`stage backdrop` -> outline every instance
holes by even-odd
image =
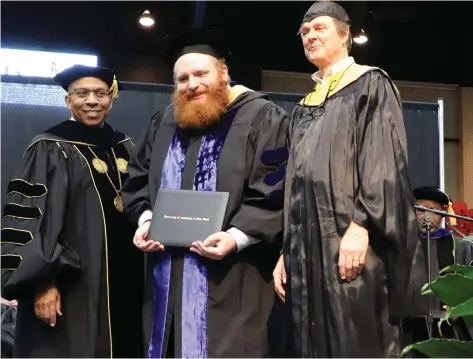
[[[33,137],[40,132],[70,117],[70,113],[64,103],[65,90],[51,83],[51,79],[13,76],[3,76],[1,86],[1,194],[3,203],[8,182],[16,173],[22,154]],[[404,119],[408,142],[409,176],[413,187],[425,185],[436,186],[440,185],[439,164],[439,147],[438,104],[403,102]],[[142,131],[146,129],[149,118],[153,113],[166,107],[170,100],[173,87],[164,85],[133,83],[123,83],[123,89],[114,103],[108,122],[117,129],[133,137],[139,136]],[[268,93],[270,98],[291,114],[294,105],[303,97],[301,95],[274,93]]]

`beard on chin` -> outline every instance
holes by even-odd
[[[210,88],[208,92],[205,94],[206,98],[202,101],[193,101],[194,94],[182,93],[174,92],[173,96],[174,116],[179,126],[183,128],[205,128],[219,121],[222,115],[225,111],[229,103],[229,94],[226,82],[222,81],[216,87]]]
[[[426,234],[427,233],[427,229],[423,221],[417,220],[419,232]],[[430,228],[430,232],[433,233],[438,230],[437,225],[436,225],[432,223]]]

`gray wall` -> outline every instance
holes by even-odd
[[[1,129],[2,169],[1,178],[3,198],[8,182],[17,170],[23,152],[35,135],[60,122],[68,119],[70,114],[64,103],[64,91],[46,79],[41,79],[10,77],[5,76],[2,80],[1,87],[2,98],[1,107]],[[437,104],[431,104],[408,102],[404,102],[404,113],[406,130],[408,141],[409,165],[410,178],[413,186],[428,185],[437,186],[439,182],[438,158],[426,155],[429,153],[438,153],[438,142],[437,109]],[[164,109],[169,102],[172,89],[169,85],[123,83],[123,90],[119,94],[119,98],[115,101],[108,122],[117,129],[133,137],[138,137],[147,126],[147,122],[151,115],[158,110]],[[294,105],[300,100],[301,95],[291,94],[269,93],[270,98],[291,114]]]

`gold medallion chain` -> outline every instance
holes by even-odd
[[[119,212],[123,212],[124,209],[123,204],[123,200],[121,192],[122,188],[121,172],[123,172],[123,169],[120,169],[119,166],[124,164],[118,161],[115,154],[115,153],[112,147],[111,150],[117,167],[117,171],[119,183],[119,188],[117,189],[108,173],[108,166],[105,161],[101,160],[93,150],[88,146],[89,149],[95,158],[93,159],[92,163],[95,169],[100,173],[105,174],[113,188],[116,193],[116,197],[114,199],[114,203],[115,207]],[[125,160],[119,159],[125,162]]]

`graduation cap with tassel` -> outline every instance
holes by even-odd
[[[53,81],[61,85],[62,88],[66,91],[68,91],[71,84],[76,81],[82,78],[88,77],[92,77],[97,78],[105,82],[109,87],[109,92],[112,96],[112,100],[118,98],[118,92],[122,89],[121,85],[116,78],[114,71],[108,68],[96,66],[74,65],[66,69],[59,73],[53,77]]]

